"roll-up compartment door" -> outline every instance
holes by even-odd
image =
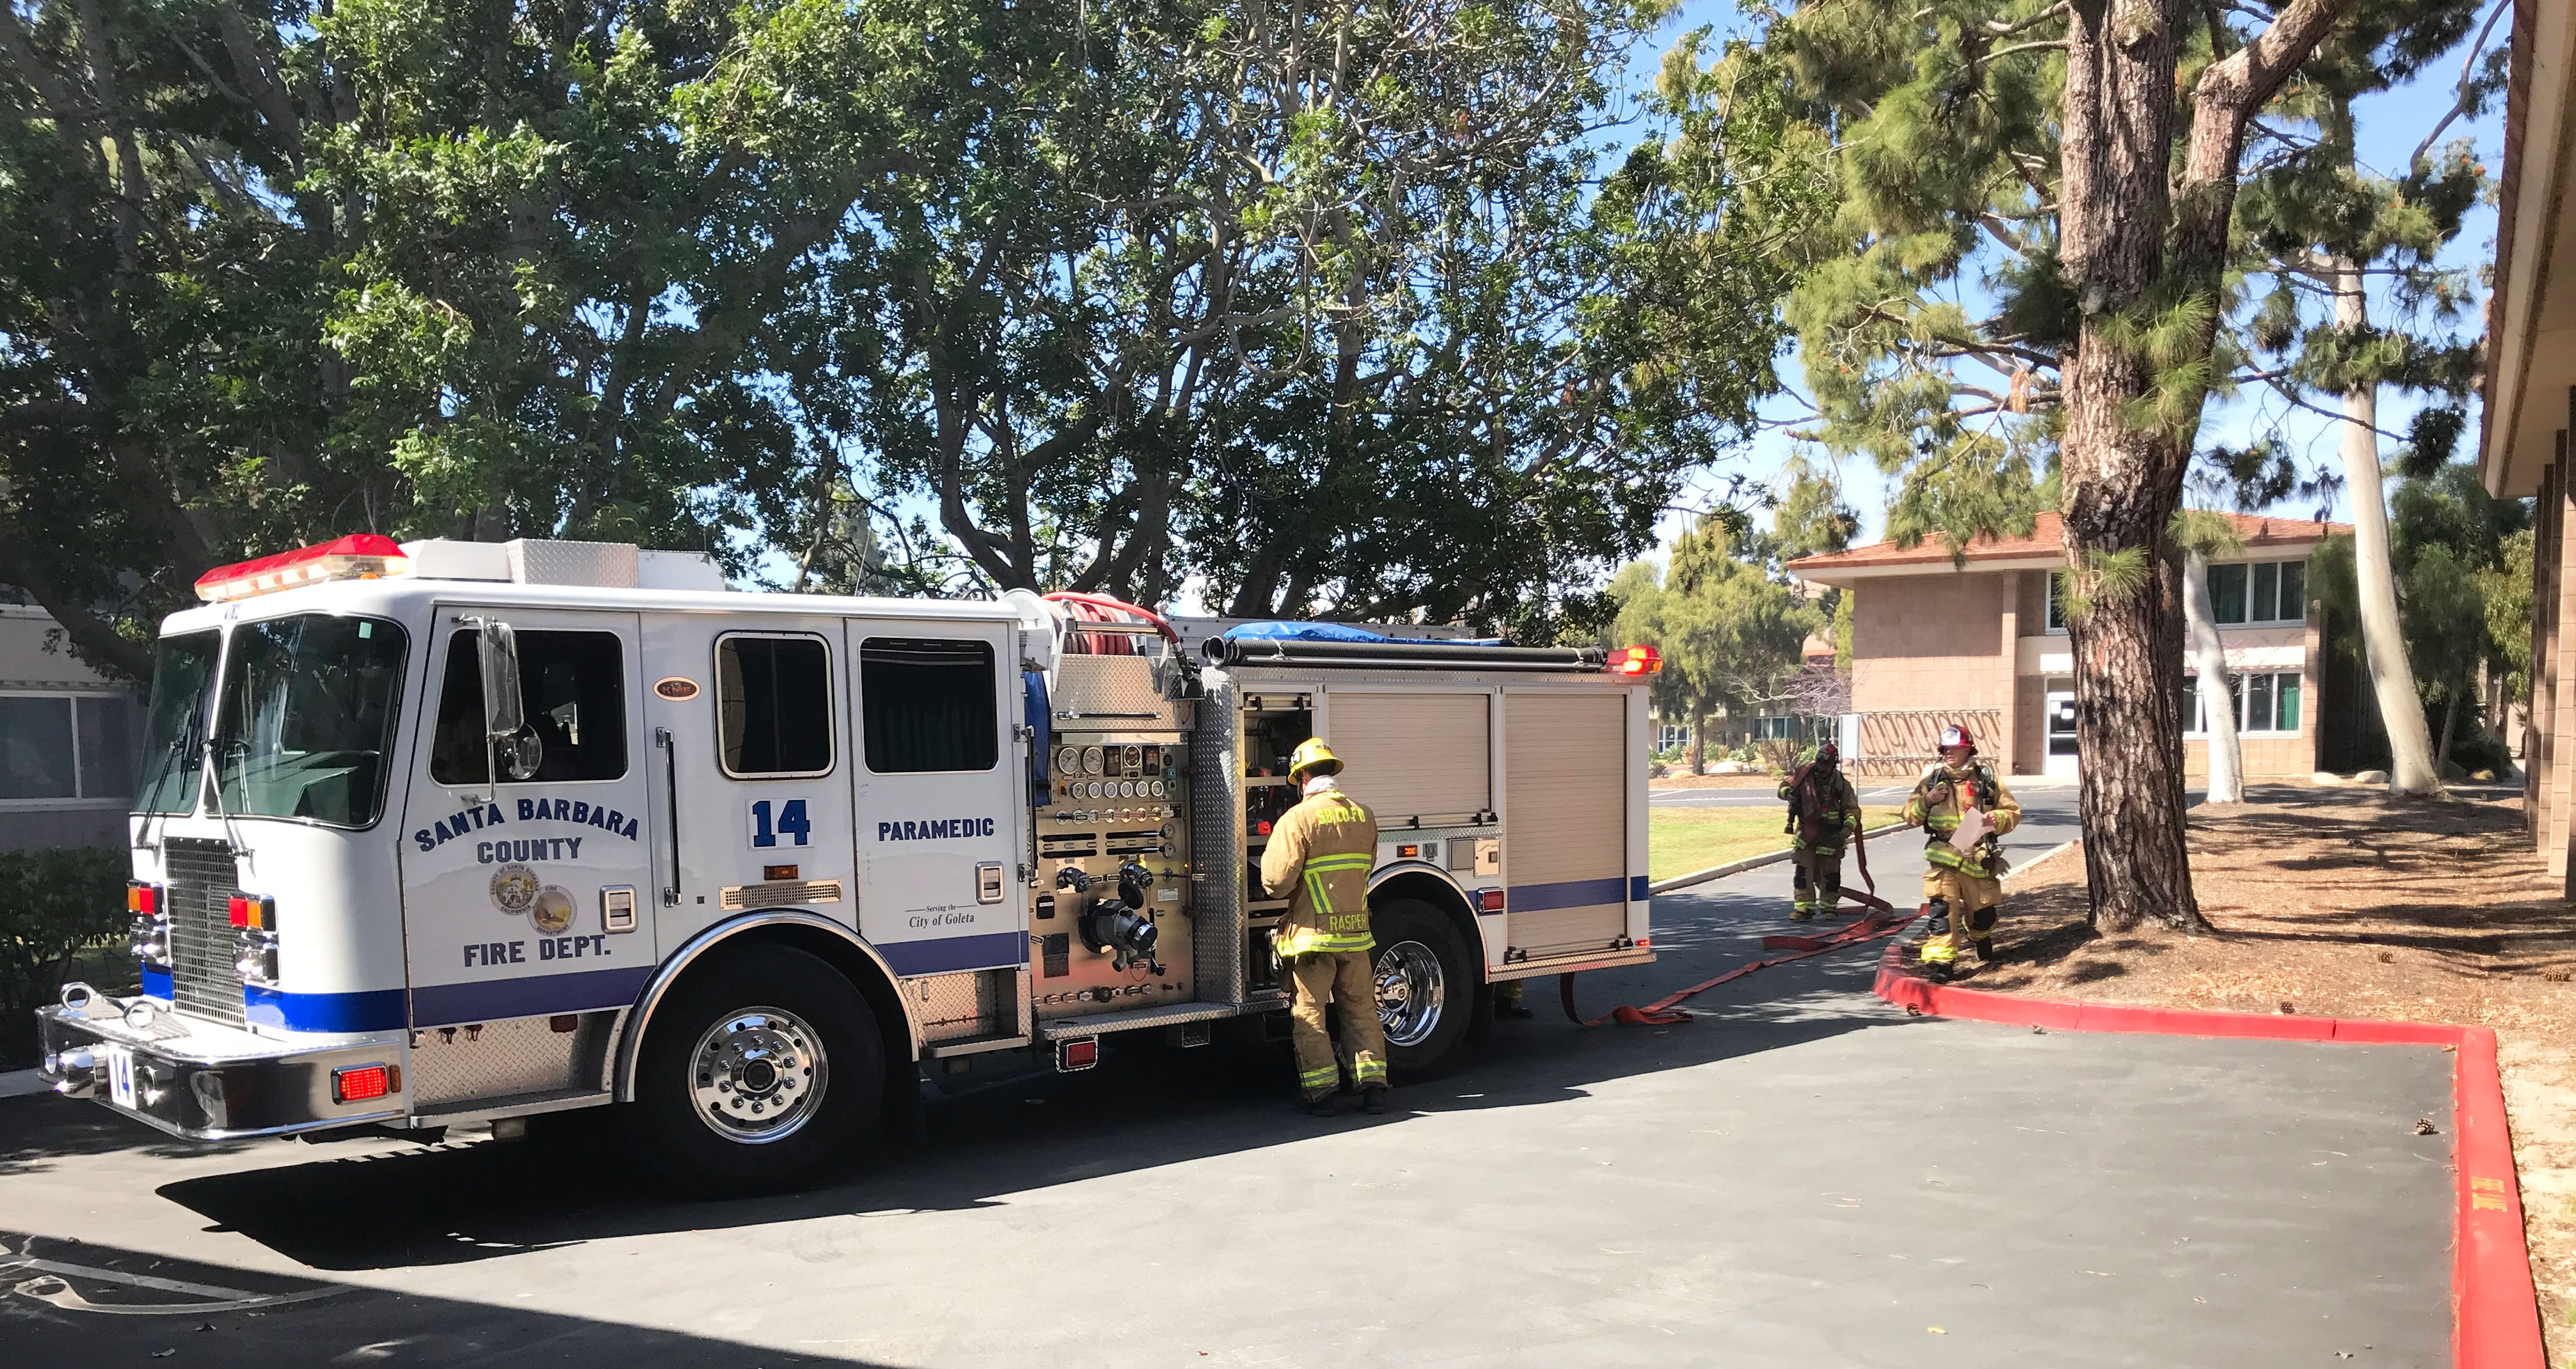
[[[1340,779],[1344,790],[1373,810],[1382,829],[1400,828],[1417,819],[1424,825],[1468,820],[1494,807],[1491,788],[1490,697],[1484,694],[1347,691],[1337,688],[1328,695],[1326,717],[1327,741],[1347,766]]]
[[[1508,883],[1508,942],[1525,957],[1540,960],[1610,947],[1625,935],[1630,880],[1626,868],[1625,701],[1621,693],[1505,690],[1505,854]]]

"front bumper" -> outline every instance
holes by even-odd
[[[62,1096],[91,1099],[177,1137],[205,1141],[287,1135],[309,1130],[400,1119],[409,1111],[400,1081],[398,1045],[342,1041],[320,1046],[293,1045],[161,1011],[144,1027],[129,1026],[121,1017],[93,1017],[80,1010],[54,1006],[37,1013],[44,1052],[43,1078]],[[382,1097],[344,1103],[334,1100],[334,1070],[384,1064],[393,1087]]]

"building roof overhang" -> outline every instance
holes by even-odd
[[[2516,0],[2512,35],[2505,154],[2501,184],[2494,288],[2488,303],[2488,354],[2484,373],[2478,458],[2481,480],[2492,495],[2515,498],[2536,493],[2543,468],[2555,458],[2556,434],[2571,427],[2571,391],[2576,391],[2576,271],[2561,273],[2555,267],[2576,262],[2576,216],[2567,203],[2571,162],[2576,153],[2576,82],[2571,82],[2570,62],[2576,59],[2576,7]]]

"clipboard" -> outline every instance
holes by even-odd
[[[1971,807],[1961,809],[1959,825],[1949,839],[1949,844],[1963,854],[1972,853],[1977,845],[1993,828],[1993,821],[1985,811]]]

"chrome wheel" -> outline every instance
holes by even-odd
[[[692,1096],[699,1119],[725,1140],[748,1144],[772,1143],[795,1133],[817,1114],[828,1083],[827,1063],[819,1035],[803,1019],[777,1008],[753,1007],[726,1014],[703,1034],[690,1056]]]
[[[1409,1047],[1428,1039],[1438,1029],[1445,1003],[1445,976],[1438,956],[1428,945],[1407,939],[1381,949],[1375,962],[1378,1009],[1383,1030],[1390,1046]]]

